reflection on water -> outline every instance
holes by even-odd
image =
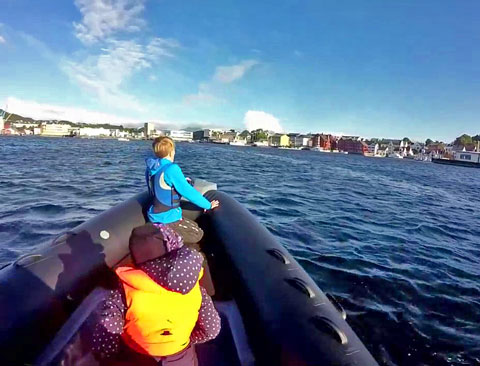
[[[378,159],[312,152],[197,144],[179,144],[176,157],[187,175],[217,182],[220,189],[231,194],[251,210],[294,255],[324,291],[334,294],[347,311],[350,324],[382,365],[465,365],[480,364],[480,286],[478,282],[480,275],[480,198],[480,170],[400,160]],[[58,233],[73,227],[144,189],[143,160],[149,153],[151,143],[142,141],[125,143],[114,140],[92,140],[1,137],[2,159],[0,173],[0,263],[11,260],[54,238]]]

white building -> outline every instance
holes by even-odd
[[[83,127],[79,129],[79,135],[82,136],[89,137],[93,137],[110,136],[111,133],[109,129],[106,129],[102,127],[100,128],[87,127]]]
[[[38,123],[34,123],[20,122],[15,122],[10,124],[16,128],[28,128],[37,127],[38,125]]]
[[[417,152],[418,153],[424,152],[425,148],[425,144],[420,142],[414,142],[413,144],[412,142],[411,148],[412,150]]]
[[[46,136],[62,136],[69,135],[70,133],[71,126],[67,124],[47,124],[45,123],[41,125],[41,130],[40,134]]]
[[[186,131],[182,130],[173,130],[169,132],[168,136],[171,138],[175,141],[192,141],[193,139],[193,132]]]
[[[404,157],[408,156],[412,156],[413,154],[412,150],[409,143],[406,141],[401,141],[400,144],[400,155]]]
[[[127,138],[128,136],[128,132],[126,131],[122,131],[119,129],[111,129],[110,132],[112,137],[123,138]]]
[[[41,127],[34,127],[33,132],[34,135],[40,135],[42,131]]]
[[[155,130],[155,128],[154,123],[150,122],[146,122],[144,125],[145,135],[147,138],[152,136]]]
[[[376,155],[378,154],[379,144],[377,143],[373,143],[369,145],[368,146],[368,152],[371,154]]]
[[[2,115],[0,115],[0,134],[4,128],[4,120]]]

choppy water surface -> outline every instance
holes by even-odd
[[[197,144],[179,144],[176,158],[187,175],[213,181],[248,207],[295,256],[323,290],[335,295],[347,311],[349,323],[382,365],[480,365],[480,170],[408,161],[369,158],[312,152]],[[59,233],[75,226],[144,189],[144,159],[150,152],[150,142],[132,141],[1,137],[0,142],[0,263],[9,261],[51,240]]]

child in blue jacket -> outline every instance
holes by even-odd
[[[182,210],[180,207],[180,198],[183,197],[198,206],[206,210],[214,209],[220,205],[217,200],[210,202],[194,188],[188,182],[179,166],[173,162],[175,155],[175,145],[172,139],[168,137],[159,137],[154,140],[152,146],[156,157],[146,159],[146,176],[149,189],[154,198],[153,204],[148,211],[148,218],[153,223],[165,224],[171,227],[181,235],[185,243],[197,243],[203,234],[194,221],[182,218]]]

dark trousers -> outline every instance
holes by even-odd
[[[165,224],[177,232],[183,238],[184,244],[195,244],[199,242],[203,236],[203,231],[196,222],[186,218],[182,218],[184,219],[171,223]]]
[[[176,354],[160,358],[156,358],[159,366],[198,366],[198,360],[196,354],[194,345],[190,344],[187,348]]]
[[[204,234],[203,230],[201,229],[195,221],[185,218],[181,220],[176,222],[166,224],[177,232],[182,237],[185,244],[193,248],[201,253],[205,258],[205,256],[201,251],[201,249],[198,243],[202,238]],[[204,267],[204,275],[200,281],[200,285],[206,289],[208,294],[212,297],[215,293],[213,283],[207,261],[205,260],[203,265]]]
[[[173,355],[161,357],[153,357],[148,355],[137,353],[124,344],[122,344],[121,352],[113,359],[106,359],[99,365],[104,366],[198,366],[198,361],[195,350],[195,346],[191,344],[183,350]]]

